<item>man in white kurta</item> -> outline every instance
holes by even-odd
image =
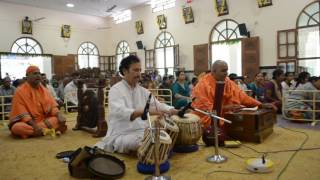
[[[69,105],[78,105],[78,101],[77,92],[78,90],[76,82],[77,80],[78,79],[74,79],[77,77],[73,77],[73,80],[66,85],[64,89],[64,98],[67,103],[72,103]],[[87,89],[86,85],[84,83],[83,88],[83,92]]]
[[[110,88],[109,95],[108,130],[107,135],[99,142],[95,146],[110,152],[128,153],[132,151],[136,151],[141,144],[145,129],[148,127],[148,121],[140,119],[150,93],[151,92],[138,84],[141,68],[140,60],[135,56],[129,56],[121,61],[120,70],[125,78]],[[161,103],[152,96],[150,103],[150,114],[156,114],[160,112],[166,112],[169,114],[176,114],[177,112],[174,108],[163,103]]]

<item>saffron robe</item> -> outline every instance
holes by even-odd
[[[194,87],[193,91],[192,98],[196,98],[195,99],[192,104],[193,107],[198,109],[207,111],[211,112],[215,105],[214,98],[215,100],[216,81],[210,72],[203,77],[199,80],[198,84]],[[247,107],[255,107],[260,105],[261,103],[253,98],[249,96],[243,91],[239,87],[239,86],[232,81],[227,77],[225,80],[225,85],[223,94],[222,107],[222,116],[224,115],[223,106],[232,104],[239,105],[243,105]],[[206,128],[211,124],[211,118],[201,113],[196,112],[194,113],[200,116],[203,127]],[[219,121],[220,125],[223,125],[223,121]]]
[[[40,84],[38,88],[34,88],[27,82],[26,82],[17,88],[16,92],[13,97],[12,104],[12,109],[10,113],[10,120],[9,127],[13,135],[19,136],[23,138],[26,138],[33,135],[34,131],[32,126],[26,123],[33,119],[37,125],[41,128],[48,128],[44,122],[46,118],[52,127],[52,128],[57,129],[59,125],[57,117],[59,110],[57,107],[57,103],[47,88]]]

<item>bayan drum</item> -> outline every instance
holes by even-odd
[[[189,113],[182,118],[179,118],[181,117],[175,115],[171,117],[176,124],[178,125],[179,129],[179,134],[177,140],[175,144],[175,150],[176,152],[176,147],[181,146],[182,148],[185,147],[186,151],[184,152],[192,152],[198,150],[198,148],[197,143],[200,138],[202,134],[202,129],[200,121],[200,119],[197,115]],[[188,151],[188,146],[191,147],[195,147],[196,145],[196,148],[192,148]]]
[[[125,165],[122,161],[117,158],[107,154],[98,154],[91,158],[88,162],[88,167],[89,171],[98,177],[105,179],[114,179],[119,178],[123,176],[125,172]]]
[[[169,118],[168,118],[165,117],[160,120],[161,127],[163,127],[167,133],[168,133],[171,138],[172,141],[170,149],[174,148],[172,147],[174,146],[179,134],[179,128],[175,122],[173,122],[173,120]]]
[[[154,164],[154,149],[155,147],[153,142],[152,141],[152,135],[149,129],[145,133],[141,146],[139,147],[137,152],[138,158],[140,163],[152,165]],[[160,131],[160,136],[159,155],[159,160],[160,164],[161,164],[167,161],[168,157],[168,153],[169,153],[172,141],[170,137],[165,131],[161,130]]]

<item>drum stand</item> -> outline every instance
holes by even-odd
[[[171,180],[171,177],[169,176],[164,176],[160,175],[160,169],[159,154],[160,136],[160,128],[159,123],[156,119],[155,124],[155,128],[153,128],[151,123],[150,116],[149,112],[148,111],[147,115],[149,123],[149,128],[151,132],[151,138],[153,144],[154,142],[154,161],[155,171],[154,175],[146,177],[145,180]]]
[[[216,163],[222,163],[226,161],[227,161],[227,157],[219,154],[218,147],[218,137],[217,126],[217,122],[218,120],[222,120],[226,122],[231,124],[232,122],[228,120],[215,115],[213,112],[209,112],[203,111],[199,109],[193,108],[193,110],[194,110],[201,113],[206,115],[210,117],[214,123],[214,133],[215,147],[214,145],[215,150],[215,154],[207,158],[208,163],[209,162]]]

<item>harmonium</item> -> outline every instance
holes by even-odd
[[[269,135],[273,133],[273,126],[276,121],[276,113],[269,109],[259,109],[255,111],[246,111],[232,112],[226,113],[224,117],[232,122],[231,124],[225,123],[225,128],[227,136],[231,139],[236,140],[259,143],[263,142]]]

